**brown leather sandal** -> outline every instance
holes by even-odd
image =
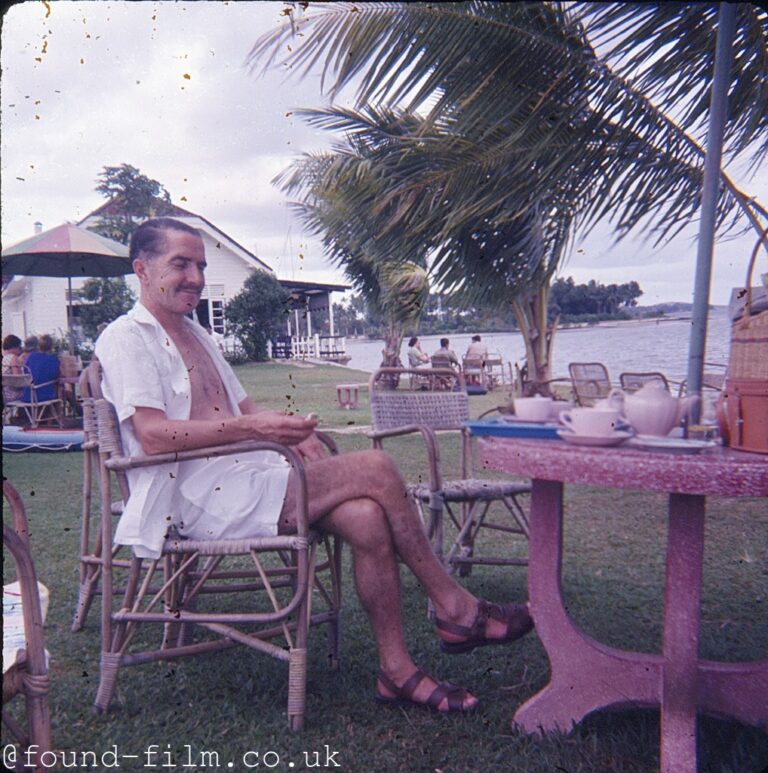
[[[452,713],[468,713],[475,710],[479,704],[475,704],[469,707],[464,707],[464,701],[469,694],[467,690],[448,682],[440,683],[424,702],[416,700],[414,696],[418,685],[425,679],[431,678],[419,668],[399,687],[382,671],[378,672],[378,679],[393,695],[392,697],[384,696],[377,691],[375,698],[377,702],[392,706],[414,705],[420,707],[429,707],[443,714]],[[438,708],[445,698],[447,701],[447,710]]]
[[[441,644],[441,649],[444,653],[455,654],[469,652],[479,647],[509,643],[519,639],[533,629],[534,624],[529,612],[527,604],[508,604],[502,605],[479,600],[477,616],[471,627],[464,626],[447,621],[436,619],[435,624],[438,629],[464,638],[460,641],[451,642],[443,640]],[[489,618],[506,624],[506,631],[503,637],[496,638],[486,638],[485,633]]]

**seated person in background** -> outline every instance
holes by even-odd
[[[3,338],[2,347],[2,375],[15,375],[22,373],[20,358],[22,351],[22,342],[20,338],[15,335],[11,334]],[[8,386],[3,386],[3,400],[5,403],[19,399],[22,393],[21,389]]]
[[[471,341],[466,351],[465,358],[480,359],[484,362],[488,356],[488,349],[486,345],[482,343],[480,335],[473,335]]]
[[[21,373],[21,363],[20,359],[22,352],[22,341],[18,336],[11,334],[3,338],[2,347],[2,374],[4,375]]]
[[[32,376],[33,385],[45,385],[35,391],[36,401],[39,402],[56,399],[58,395],[58,380],[60,373],[60,366],[58,358],[52,351],[53,343],[50,335],[45,334],[39,337],[39,347],[35,346],[38,340],[35,336],[28,338],[25,344],[25,350],[29,347],[35,347],[30,350],[23,363]],[[31,392],[30,388],[25,388],[21,398],[22,402],[32,402]]]
[[[448,338],[440,338],[440,348],[433,354],[431,359],[433,367],[449,367],[460,368],[460,363],[457,356],[454,351],[450,349],[450,343]]]
[[[116,408],[127,455],[164,453],[247,440],[268,440],[292,446],[305,458],[310,522],[317,528],[341,537],[351,546],[357,592],[371,624],[380,659],[376,698],[388,705],[403,701],[427,705],[440,712],[473,710],[479,701],[468,691],[450,683],[440,684],[416,667],[406,647],[400,617],[399,558],[411,569],[433,602],[438,636],[445,652],[456,653],[516,640],[534,627],[526,605],[498,605],[479,600],[447,574],[428,541],[416,507],[392,458],[380,450],[365,450],[332,457],[314,434],[317,420],[260,408],[249,398],[209,334],[185,316],[198,305],[205,283],[205,246],[198,232],[187,224],[168,218],[146,220],[131,236],[130,255],[141,288],[139,301],[131,311],[111,323],[96,342],[96,354],[103,367],[103,391]],[[175,474],[169,476],[166,467],[130,470],[131,492],[118,526],[114,541],[131,546],[138,557],[159,557],[168,526],[191,538],[214,539],[293,533],[296,529],[297,503],[292,485],[296,473],[281,458],[267,450],[237,457],[179,462]]]
[[[464,363],[465,371],[471,370],[471,372],[465,372],[467,383],[480,384],[483,367],[488,356],[488,350],[486,345],[482,343],[480,335],[473,335],[464,357]]]
[[[430,359],[429,355],[422,351],[419,340],[415,335],[409,339],[407,352],[408,362],[408,367],[412,368],[416,368],[429,363]]]

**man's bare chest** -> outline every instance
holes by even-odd
[[[231,415],[225,389],[218,371],[211,357],[202,344],[193,334],[189,333],[175,341],[183,360],[190,379],[191,401],[191,418],[218,418]]]

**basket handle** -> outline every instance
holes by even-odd
[[[758,238],[752,253],[748,267],[745,287],[746,291],[746,302],[743,313],[739,322],[740,326],[744,325],[749,316],[752,303],[752,292],[751,288],[752,276],[758,253],[761,246],[765,241],[768,245],[768,227],[766,227]]]

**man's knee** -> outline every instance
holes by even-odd
[[[396,464],[391,456],[385,451],[376,449],[366,450],[360,453],[360,461],[361,473],[370,473],[372,476],[389,485],[396,481],[401,482],[401,476]]]

